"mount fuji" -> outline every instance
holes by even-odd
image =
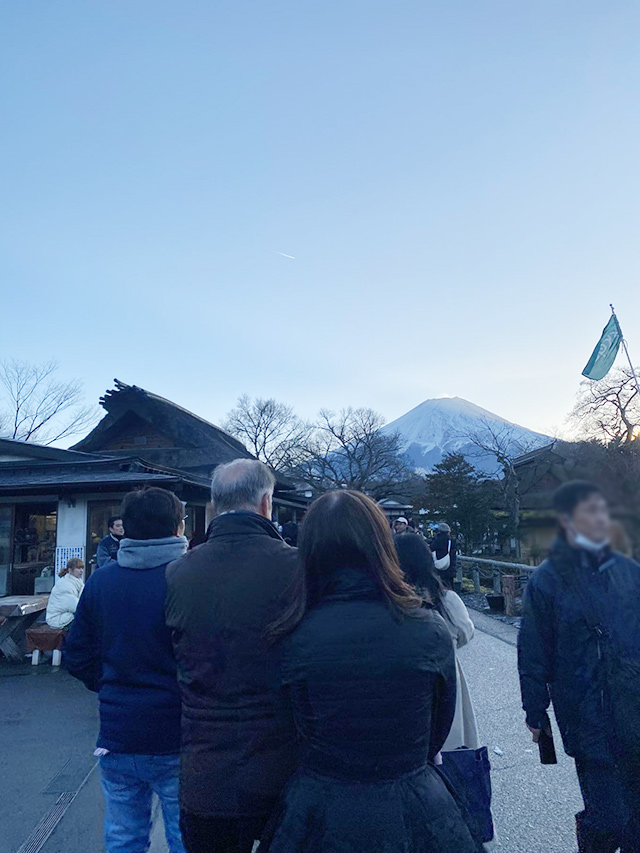
[[[382,433],[389,435],[398,433],[401,438],[400,448],[418,473],[428,473],[449,453],[462,453],[469,463],[488,476],[497,476],[501,469],[493,455],[479,450],[470,439],[470,436],[488,437],[492,431],[508,444],[510,454],[516,455],[535,449],[551,442],[551,438],[515,424],[462,398],[455,397],[426,400],[405,414],[382,428]]]

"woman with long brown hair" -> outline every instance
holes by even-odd
[[[303,762],[285,790],[278,811],[261,842],[262,853],[346,853],[388,853],[405,850],[414,853],[473,853],[478,849],[455,802],[431,761],[447,737],[455,707],[455,658],[449,633],[440,615],[421,607],[421,599],[404,580],[385,515],[373,500],[353,490],[326,493],[312,505],[302,525],[299,542],[300,570],[291,606],[271,632],[278,641],[274,649],[284,708],[292,713],[301,741]]]

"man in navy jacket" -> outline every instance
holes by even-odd
[[[111,516],[108,521],[108,534],[102,539],[98,545],[96,553],[96,563],[98,568],[117,558],[117,554],[124,535],[123,519],[119,516]]]
[[[609,545],[610,519],[606,501],[596,486],[576,480],[563,485],[554,496],[561,532],[547,560],[536,570],[527,586],[519,645],[519,665],[522,695],[527,725],[537,743],[542,730],[551,728],[547,714],[551,700],[566,752],[574,758],[585,807],[577,817],[579,853],[613,853],[620,848],[625,853],[640,850],[640,755],[636,722],[640,708],[640,679],[616,682],[611,665],[623,660],[640,673],[640,566],[632,560],[611,550]]]
[[[169,853],[185,853],[179,826],[178,786],[181,703],[170,631],[165,624],[166,565],[186,553],[187,541],[184,535],[184,509],[181,501],[172,493],[162,489],[154,488],[128,493],[121,508],[125,532],[116,560],[106,564],[105,569],[92,574],[84,589],[64,648],[63,662],[70,673],[99,695],[100,727],[96,753],[101,756],[102,785],[105,798],[105,847],[108,853],[134,853],[148,848],[151,823],[151,801],[154,791],[161,800]]]

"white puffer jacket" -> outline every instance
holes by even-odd
[[[63,628],[69,625],[73,620],[80,596],[84,587],[83,580],[68,573],[61,578],[58,578],[50,594],[46,611],[46,623],[53,628]]]

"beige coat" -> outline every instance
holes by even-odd
[[[476,749],[480,747],[478,728],[469,691],[462,666],[456,655],[457,671],[457,693],[455,715],[451,730],[446,742],[442,749],[446,751],[453,750],[463,746],[472,749]],[[444,594],[442,603],[446,622],[457,650],[470,642],[475,633],[475,628],[469,616],[466,606],[457,594],[449,589]]]

